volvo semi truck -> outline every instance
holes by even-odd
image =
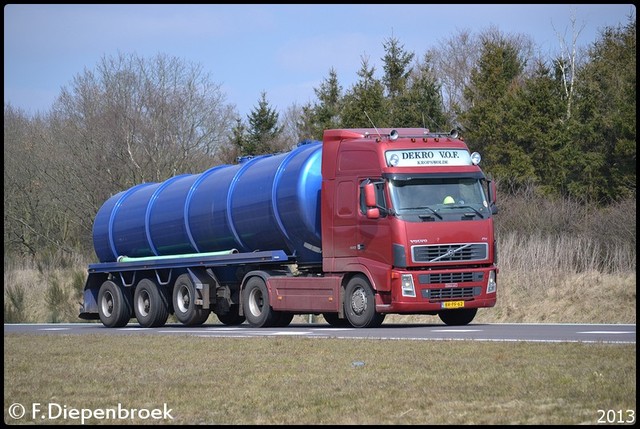
[[[330,325],[367,328],[380,326],[388,314],[437,316],[446,325],[466,325],[474,319],[478,309],[496,306],[498,272],[494,217],[497,212],[495,183],[480,169],[480,154],[471,151],[457,131],[441,133],[422,128],[325,129],[322,141],[305,140],[289,152],[251,157],[232,165],[217,165],[199,174],[181,174],[159,183],[142,183],[110,197],[96,213],[93,230],[94,249],[99,262],[89,265],[79,318],[99,320],[107,327],[123,327],[133,320],[143,327],[162,327],[172,314],[182,325],[203,325],[213,312],[224,325],[248,324],[254,327],[288,326],[296,315],[322,315]]]

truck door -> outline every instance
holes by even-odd
[[[368,179],[361,179],[358,187],[359,203],[357,218],[357,244],[358,256],[381,262],[388,264],[392,264],[392,241],[389,216],[386,210],[388,206],[385,189],[385,183],[381,178]],[[365,202],[363,187],[368,183],[373,183],[376,189],[376,200],[380,214],[379,218],[373,219],[369,219],[366,214],[367,210]]]

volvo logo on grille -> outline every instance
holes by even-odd
[[[451,257],[451,256],[460,251],[470,246],[470,244],[466,244],[455,249],[451,249],[446,252],[442,255],[438,257],[431,260],[431,262],[433,262]]]
[[[457,251],[460,249],[452,249],[448,251],[443,255],[442,254],[441,258],[446,258],[452,255]]]

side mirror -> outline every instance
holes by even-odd
[[[380,217],[380,210],[377,208],[368,208],[366,212],[366,215],[368,219],[379,219]]]
[[[374,184],[373,183],[369,183],[365,185],[364,184],[365,204],[368,208],[373,208],[377,207],[376,194],[376,189]]]

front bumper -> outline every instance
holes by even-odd
[[[497,299],[497,267],[493,265],[488,267],[446,269],[425,271],[401,270],[392,269],[390,292],[376,294],[376,310],[380,313],[403,313],[407,314],[436,313],[443,310],[459,308],[483,308],[495,306]]]

